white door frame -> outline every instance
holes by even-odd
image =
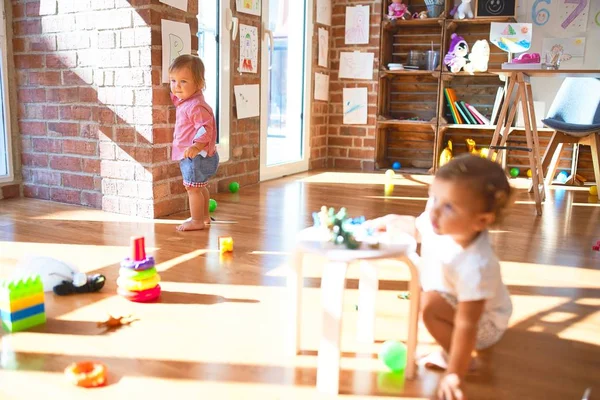
[[[267,166],[267,145],[269,82],[269,67],[273,44],[270,37],[267,23],[269,15],[269,1],[280,1],[278,0],[262,0],[262,12],[263,24],[261,36],[261,94],[260,123],[260,181],[272,179],[308,170],[309,162],[309,151],[312,92],[312,61],[313,11],[313,0],[305,0],[305,27],[304,50],[305,54],[304,65],[304,98],[302,122],[302,159],[297,162],[280,164],[272,166]]]
[[[12,151],[12,140],[10,104],[9,90],[8,71],[7,59],[8,59],[7,45],[6,24],[6,15],[3,1],[0,7],[1,14],[0,19],[0,40],[1,72],[2,86],[0,95],[2,98],[2,108],[0,112],[4,115],[0,115],[0,124],[4,124],[0,129],[4,129],[4,133],[0,133],[1,135],[5,135],[5,142],[7,169],[7,175],[0,177],[0,183],[9,182],[14,179],[14,175]]]

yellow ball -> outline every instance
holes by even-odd
[[[384,187],[384,192],[385,196],[391,196],[394,190],[394,185],[392,184],[385,184]]]
[[[385,173],[386,177],[388,177],[389,178],[394,176],[395,174],[395,173],[392,169],[388,169]]]
[[[594,186],[591,186],[589,190],[590,195],[595,196],[599,195],[598,194],[598,188],[595,184]]]
[[[533,170],[529,169],[527,171],[527,175],[530,179],[532,176],[532,171]]]

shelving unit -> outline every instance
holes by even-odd
[[[454,155],[467,152],[466,139],[471,137],[476,143],[478,148],[490,145],[495,125],[454,124],[444,94],[444,88],[454,88],[458,99],[469,103],[485,116],[490,117],[494,104],[498,87],[506,85],[495,73],[479,72],[472,75],[466,72],[452,73],[443,65],[443,59],[448,50],[451,34],[456,33],[464,37],[471,48],[476,40],[489,39],[490,23],[495,22],[516,22],[513,17],[483,18],[456,20],[448,16],[452,2],[447,1],[446,10],[439,18],[389,21],[384,15],[381,32],[378,109],[375,164],[377,169],[387,169],[398,160],[406,173],[431,173],[436,170],[439,157],[448,140],[452,140]],[[410,50],[427,51],[433,46],[434,50],[440,50],[440,62],[434,70],[410,70],[390,71],[386,66],[390,63],[406,63]],[[579,155],[578,173],[590,180],[594,180],[590,149],[582,146]],[[528,154],[524,151],[513,150],[508,153],[507,167],[519,167],[524,177],[528,168]],[[508,61],[508,54],[490,43],[489,69],[500,69],[502,63]],[[552,130],[537,127],[542,155],[552,135]],[[558,169],[570,171],[572,146],[566,146]],[[524,127],[512,127],[510,131],[509,144],[525,140]],[[423,0],[408,1],[409,8],[412,13],[427,10]],[[384,2],[383,12],[387,13],[388,2]]]

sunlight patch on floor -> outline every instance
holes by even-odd
[[[299,179],[300,182],[313,183],[353,184],[383,184],[390,183],[390,179],[384,174],[351,172],[326,172]],[[403,176],[397,172],[391,181],[394,185],[403,186],[422,186],[429,185],[433,179],[433,175],[409,175]]]
[[[574,288],[600,288],[600,270],[589,269],[584,266],[580,268],[574,268],[569,266],[565,266],[541,264],[517,262],[510,262],[502,261],[501,265],[503,280],[508,285],[519,285],[535,287],[548,287],[559,288],[563,287]]]

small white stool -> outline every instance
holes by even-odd
[[[365,246],[355,250],[346,249],[343,245],[336,245],[328,241],[322,230],[314,227],[301,231],[298,236],[292,271],[288,277],[288,287],[291,297],[291,331],[289,349],[295,356],[300,349],[301,315],[302,317],[303,259],[305,253],[316,254],[326,259],[321,282],[322,308],[322,333],[318,352],[317,373],[317,388],[320,392],[337,395],[339,391],[339,384],[342,311],[347,266],[353,262],[360,261],[358,324],[357,335],[360,342],[374,343],[375,301],[379,285],[376,268],[370,263],[361,261],[384,259],[394,259],[405,262],[409,266],[411,277],[409,285],[410,297],[410,306],[407,348],[407,363],[405,374],[406,379],[414,378],[416,365],[415,361],[420,293],[420,286],[417,265],[419,257],[416,253],[416,242],[407,236],[405,243],[381,244],[378,249],[371,249]]]

